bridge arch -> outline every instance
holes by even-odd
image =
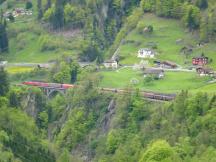
[[[50,97],[54,96],[55,93],[58,93],[64,96],[66,94],[66,90],[64,89],[48,88],[44,88],[45,93],[48,98],[52,98]]]

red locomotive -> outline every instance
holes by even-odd
[[[53,83],[49,83],[37,81],[25,81],[27,82],[23,82],[22,84],[31,86],[42,87],[46,87],[59,88],[66,89],[73,88],[76,86],[71,84],[67,84]]]

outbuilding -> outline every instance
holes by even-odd
[[[204,67],[199,67],[197,68],[196,69],[197,73],[201,76],[214,76],[215,73],[214,72],[212,69]]]
[[[161,69],[147,68],[149,69],[144,69],[144,74],[143,72],[145,78],[146,77],[151,76],[157,79],[165,78],[164,77],[164,71],[165,70]]]
[[[169,61],[163,61],[160,66],[163,68],[173,69],[177,68],[177,64],[173,62]]]
[[[103,63],[103,64],[105,68],[109,68],[116,69],[118,68],[118,62],[115,60],[108,60]]]

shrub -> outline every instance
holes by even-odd
[[[28,1],[26,3],[26,9],[31,9],[33,6],[32,2]]]
[[[150,75],[144,78],[144,84],[148,85],[152,85],[154,80],[154,76]]]
[[[147,25],[143,22],[139,22],[137,25],[137,29],[140,34],[143,34],[144,32],[147,33],[152,33],[153,31],[154,30],[152,25]]]
[[[146,25],[143,21],[140,21],[137,25],[138,34],[139,33],[143,33],[143,31]]]

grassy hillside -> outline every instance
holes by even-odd
[[[15,22],[7,22],[8,27],[9,43],[9,53],[5,53],[1,56],[10,62],[47,62],[55,59],[62,56],[64,54],[70,55],[76,57],[82,43],[80,43],[83,39],[80,31],[68,30],[69,31],[55,32],[51,31],[46,25],[41,23],[37,21],[37,12],[36,5],[37,7],[36,1],[33,1],[33,8],[31,9],[34,15],[27,16],[27,15],[15,17]],[[25,8],[25,3],[21,1],[22,2],[13,2],[12,9],[4,9],[4,11],[10,11],[15,8]]]
[[[121,64],[132,64],[136,63],[140,61],[137,57],[137,53],[140,48],[150,48],[152,44],[157,46],[156,50],[158,54],[155,59],[168,60],[173,61],[181,65],[186,66],[191,66],[191,58],[194,56],[199,56],[203,53],[210,58],[214,60],[209,66],[216,69],[216,63],[215,65],[216,57],[215,53],[216,49],[215,43],[210,43],[206,44],[202,47],[197,47],[199,39],[196,33],[193,34],[183,27],[181,22],[178,20],[164,18],[160,18],[152,14],[145,14],[140,21],[146,23],[146,26],[151,25],[153,26],[154,30],[152,34],[147,33],[143,34],[139,33],[137,28],[130,32],[126,38],[125,37],[124,43],[121,44],[119,52],[121,59]],[[193,52],[187,57],[185,55],[181,54],[180,50],[186,46],[190,46],[193,48]],[[176,41],[182,39],[182,41],[178,45]]]
[[[210,79],[207,77],[205,78],[197,76],[197,74],[195,73],[183,72],[165,72],[165,76],[164,79],[159,80],[155,80],[152,82],[148,83],[144,82],[144,78],[141,71],[133,70],[129,68],[125,68],[120,70],[114,71],[109,71],[101,72],[99,73],[103,76],[101,86],[104,87],[109,87],[113,88],[117,87],[120,88],[124,88],[128,86],[131,86],[135,88],[139,88],[145,90],[161,92],[178,92],[182,90],[192,90],[197,89],[206,85],[206,82]],[[138,84],[134,85],[130,84],[132,80],[138,80]]]

